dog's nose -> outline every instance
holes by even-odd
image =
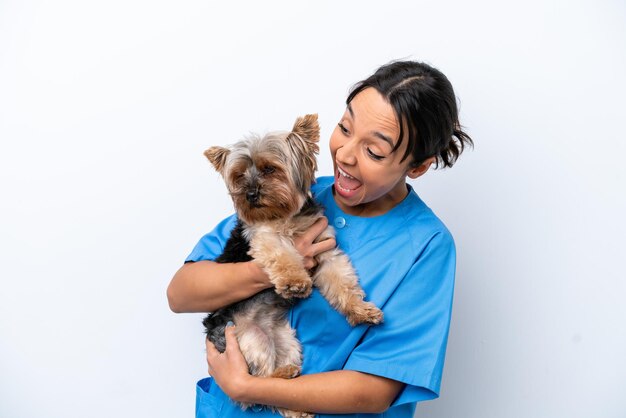
[[[258,191],[256,190],[248,190],[246,194],[246,197],[249,203],[255,203],[258,199]]]

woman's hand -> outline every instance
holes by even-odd
[[[235,325],[225,327],[226,347],[224,353],[220,353],[210,341],[206,339],[208,371],[211,376],[223,391],[232,399],[236,401],[241,401],[246,392],[247,385],[255,378],[250,375],[247,363],[240,349],[238,341],[235,334]]]
[[[317,261],[315,258],[318,254],[332,249],[336,247],[336,242],[334,238],[330,238],[322,241],[316,242],[315,241],[326,229],[328,226],[328,221],[326,217],[322,217],[315,222],[304,234],[294,239],[294,246],[303,258],[303,264],[305,269],[309,270],[317,266]]]

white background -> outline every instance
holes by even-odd
[[[626,311],[623,267],[626,205],[625,190],[626,7],[622,1],[486,1],[394,2],[366,1],[242,2],[111,0],[106,2],[1,0],[0,9],[0,416],[4,418],[41,417],[192,417],[195,381],[206,374],[201,315],[175,315],[169,311],[164,289],[197,240],[232,209],[223,184],[201,154],[210,145],[231,143],[247,133],[289,128],[297,115],[318,111],[322,127],[321,175],[331,172],[327,140],[341,113],[350,86],[393,58],[421,59],[441,69],[452,81],[460,102],[461,120],[477,144],[452,170],[432,171],[414,183],[414,187],[454,233],[459,253],[455,304],[441,399],[418,406],[417,417],[461,418],[626,417]]]

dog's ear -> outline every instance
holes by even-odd
[[[306,143],[308,147],[312,152],[317,154],[319,151],[319,146],[316,144],[319,142],[320,134],[320,127],[318,121],[318,114],[309,114],[297,118],[291,131],[301,137]]]
[[[204,154],[219,173],[222,174],[227,157],[231,151],[227,148],[218,146],[214,146],[204,151]]]
[[[298,118],[293,126],[292,131],[287,137],[287,142],[294,154],[294,156],[299,162],[299,176],[302,181],[298,186],[306,193],[314,180],[314,174],[317,169],[316,155],[319,151],[318,143],[320,135],[320,128],[318,122],[318,114],[310,114]]]

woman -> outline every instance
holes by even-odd
[[[197,389],[197,417],[279,416],[264,405],[323,414],[345,414],[352,417],[365,413],[388,417],[412,417],[417,402],[438,397],[452,306],[455,265],[454,243],[447,229],[406,182],[406,178],[417,179],[433,165],[451,167],[471,139],[460,127],[455,97],[451,84],[441,72],[423,63],[405,61],[387,64],[355,87],[348,97],[346,111],[329,139],[335,176],[319,178],[313,189],[314,197],[326,207],[325,215],[337,231],[336,239],[314,243],[314,239],[325,229],[328,221],[321,220],[295,242],[307,268],[314,268],[316,255],[337,245],[351,258],[368,299],[384,311],[385,321],[380,325],[351,327],[315,289],[310,298],[298,302],[290,312],[290,322],[303,346],[303,374],[295,379],[263,378],[250,376],[231,327],[227,328],[227,349],[222,355],[207,341],[207,358],[211,378],[200,380]],[[234,224],[232,216],[221,223],[198,243],[167,289],[170,306],[176,312],[210,312],[271,287],[268,278],[256,263],[217,264],[211,261],[220,254]],[[232,400],[258,405],[243,412]]]

